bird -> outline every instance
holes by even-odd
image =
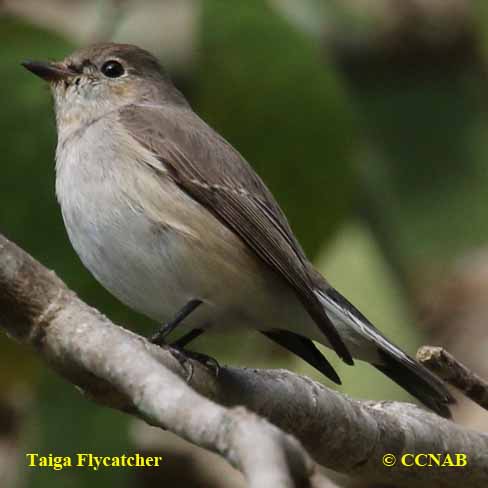
[[[440,379],[394,344],[316,270],[297,240],[285,215],[268,188],[246,160],[234,147],[197,115],[154,55],[134,45],[105,42],[78,49],[61,61],[24,61],[22,66],[49,83],[54,101],[58,141],[56,151],[56,193],[69,239],[84,265],[105,288],[126,305],[163,325],[152,337],[153,342],[163,345],[171,332],[177,328],[186,334],[171,345],[183,350],[190,341],[207,331],[253,329],[302,358],[335,383],[340,384],[338,373],[314,343],[319,343],[334,350],[346,364],[353,365],[355,359],[368,362],[440,416],[449,417],[453,397]]]

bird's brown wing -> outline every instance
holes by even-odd
[[[132,137],[153,153],[178,185],[233,231],[266,263],[292,286],[300,300],[339,356],[348,364],[353,364],[352,357],[314,292],[314,281],[312,268],[291,230],[286,218],[268,189],[246,161],[237,151],[187,107],[131,105],[120,110],[120,120]]]

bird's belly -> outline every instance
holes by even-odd
[[[250,251],[238,237],[223,230],[219,221],[210,219],[205,221],[206,235],[190,236],[175,228],[155,224],[129,207],[102,221],[86,217],[91,213],[85,210],[75,224],[68,217],[66,224],[71,242],[84,264],[104,287],[126,305],[161,323],[169,322],[184,305],[194,298],[204,302],[181,323],[180,329],[209,328],[216,330],[251,328],[260,330],[285,329],[310,338],[330,347],[326,338],[308,314],[289,285],[276,275]],[[371,354],[376,358],[376,347],[365,348],[362,336],[355,333],[355,329],[332,315],[331,319],[343,337],[354,356],[362,358],[371,348]]]
[[[130,307],[158,321],[167,321],[189,300],[202,293],[189,276],[185,276],[184,271],[186,257],[184,247],[179,236],[170,230],[155,232],[143,216],[130,216],[122,222],[111,221],[95,229],[92,221],[82,225],[78,220],[76,228],[67,224],[68,233],[73,246],[84,264],[104,287],[120,300]]]
[[[184,321],[187,327],[206,327],[219,328],[250,327],[260,329],[279,327],[286,328],[286,323],[305,313],[288,284],[261,262],[233,232],[223,226],[219,221],[188,197],[171,193],[171,197],[165,198],[165,192],[158,192],[159,205],[167,205],[166,209],[156,211],[163,221],[157,222],[153,219],[154,209],[145,208],[126,199],[126,193],[115,191],[112,183],[109,190],[100,182],[83,195],[83,189],[78,185],[75,199],[73,194],[62,202],[63,215],[71,242],[84,264],[104,287],[125,304],[159,322],[168,322],[191,299],[201,299],[204,303]],[[187,202],[177,199],[188,198]]]
[[[134,222],[125,230],[118,227],[108,227],[94,239],[89,233],[79,233],[70,229],[70,238],[82,261],[104,287],[128,306],[160,322],[168,322],[191,299],[201,299],[204,303],[184,321],[187,327],[211,327],[217,329],[239,327],[267,328],[276,327],[278,322],[283,326],[283,310],[287,305],[292,297],[280,296],[275,277],[248,255],[233,255],[232,249],[228,249],[227,257],[213,254],[214,250],[205,241],[195,242],[169,229],[154,233],[147,222]],[[243,251],[238,246],[235,253]]]

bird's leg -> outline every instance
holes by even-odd
[[[173,350],[174,356],[180,363],[184,369],[188,371],[187,382],[190,382],[193,375],[193,368],[188,359],[194,359],[213,371],[216,376],[219,375],[220,367],[217,361],[213,358],[205,354],[192,351],[184,350],[185,346],[204,332],[204,329],[194,329],[169,345]],[[166,337],[187,317],[203,302],[197,299],[193,299],[188,302],[176,315],[171,321],[163,325],[156,333],[151,336],[150,341],[155,344],[164,346]]]
[[[183,349],[186,345],[201,335],[204,331],[204,329],[194,329],[184,335],[180,338],[170,344],[173,348]]]
[[[198,299],[192,299],[181,308],[178,312],[174,318],[170,321],[162,326],[158,331],[149,338],[150,342],[159,345],[165,344],[165,338],[186,318],[200,305],[204,302]]]

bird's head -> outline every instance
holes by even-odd
[[[124,106],[136,103],[160,104],[165,103],[186,103],[183,97],[173,85],[154,56],[145,50],[129,44],[100,43],[76,51],[59,62],[23,61],[23,66],[36,75],[49,82],[55,102],[58,130],[84,125]]]

